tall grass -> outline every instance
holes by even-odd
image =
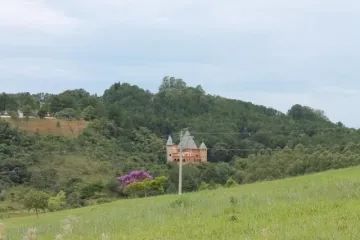
[[[33,216],[6,219],[2,234],[8,239],[14,240],[21,239],[28,233],[28,228],[36,228],[36,239],[98,240],[123,239],[152,239],[157,240],[182,239],[263,239],[360,239],[360,168],[352,168],[289,179],[245,185],[233,188],[185,194],[181,196],[171,195],[142,199],[123,200],[112,203],[60,212],[41,214],[38,220]]]

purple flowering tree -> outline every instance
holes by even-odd
[[[151,175],[147,172],[143,170],[134,170],[129,173],[124,175],[117,178],[117,180],[121,181],[121,188],[123,189],[129,184],[135,182],[140,182],[144,180],[145,179],[153,179],[153,176]]]

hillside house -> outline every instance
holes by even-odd
[[[180,160],[180,145],[182,148],[183,154],[183,164],[196,163],[207,162],[207,148],[204,142],[201,143],[199,147],[198,148],[193,138],[187,130],[186,132],[178,144],[174,144],[172,140],[171,136],[169,136],[166,144],[166,148],[167,162],[174,162],[178,164]]]
[[[9,111],[5,110],[6,111],[1,111],[0,114],[0,116],[10,116],[10,115]]]
[[[23,118],[24,116],[23,111],[19,110],[17,111],[18,115],[19,118]]]

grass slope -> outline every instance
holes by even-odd
[[[179,196],[171,195],[142,199],[123,200],[107,204],[60,212],[41,214],[38,220],[35,216],[13,218],[5,221],[5,232],[9,239],[20,239],[26,232],[28,227],[38,227],[38,239],[55,239],[55,235],[62,232],[61,227],[61,221],[71,215],[79,217],[77,222],[69,222],[73,232],[66,239],[107,239],[101,237],[102,232],[109,235],[110,239],[182,239],[284,239],[360,239],[360,169],[358,167],[282,180],[245,185],[233,188],[186,194]],[[230,200],[231,196],[235,197],[238,201],[234,208],[236,212],[232,211]],[[236,216],[237,220],[231,221],[231,216]],[[177,202],[181,202],[185,205],[181,206]]]
[[[86,128],[89,123],[83,120],[76,121],[72,121],[52,119],[48,118],[49,119],[30,118],[27,122],[23,119],[19,120],[13,120],[9,118],[3,118],[10,122],[14,126],[16,126],[23,130],[34,133],[35,132],[58,135],[69,136],[77,136],[81,134],[84,128]],[[57,121],[61,122],[60,123],[60,127],[57,127]]]

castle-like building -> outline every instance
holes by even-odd
[[[166,145],[166,150],[167,162],[172,162],[179,163],[180,157],[180,146],[182,147],[183,157],[183,164],[206,162],[207,162],[207,148],[203,141],[199,147],[198,148],[193,138],[187,130],[186,132],[180,141],[179,145],[174,144],[172,139],[169,135]]]

